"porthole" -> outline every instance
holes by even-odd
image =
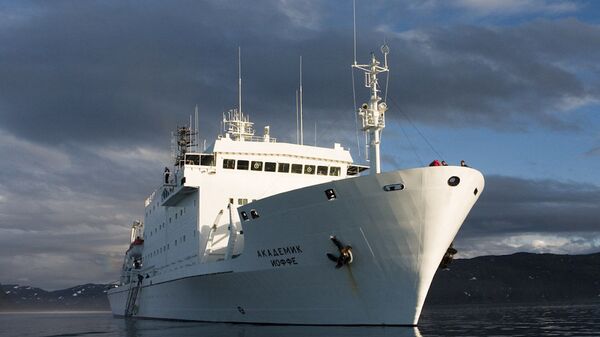
[[[258,212],[254,209],[253,208],[250,212],[251,217],[254,219],[259,218],[259,216]]]
[[[478,190],[476,187],[474,190],[474,195],[476,196],[478,194]]]
[[[246,212],[245,211],[241,211],[243,212],[240,212],[240,214],[242,218],[244,221],[248,221],[249,219],[249,218]]]
[[[383,190],[387,192],[394,191],[399,191],[404,189],[404,185],[401,183],[397,183],[395,184],[391,184],[383,186]]]
[[[456,176],[453,176],[448,179],[448,185],[451,186],[457,186],[460,182],[460,178]]]
[[[336,194],[334,190],[332,189],[327,189],[326,191],[325,189],[325,194],[328,200],[332,200],[336,199]]]

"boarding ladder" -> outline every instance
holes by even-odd
[[[139,293],[140,292],[143,279],[143,276],[141,274],[137,274],[138,279],[136,284],[130,286],[129,292],[124,315],[126,316],[124,317],[130,317],[135,313],[137,313],[136,304]]]

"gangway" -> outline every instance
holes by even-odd
[[[136,301],[137,303],[137,298],[141,289],[142,281],[143,281],[143,277],[141,274],[137,274],[138,282],[130,287],[127,301],[124,315],[126,316],[124,317],[129,317],[133,316],[133,314],[137,312]]]

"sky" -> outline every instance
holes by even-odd
[[[84,283],[117,281],[132,221],[143,216],[143,200],[159,185],[163,168],[170,160],[170,131],[186,123],[198,104],[201,137],[209,143],[219,134],[221,113],[237,105],[237,47],[242,47],[243,106],[260,131],[263,125],[271,125],[271,135],[284,142],[295,142],[295,92],[299,81],[298,62],[303,56],[303,106],[306,143],[331,147],[335,141],[350,149],[356,162],[364,162],[364,145],[356,134],[352,79],[356,81],[357,105],[368,99],[361,73],[352,73],[353,51],[352,2],[348,0],[175,1],[54,1],[0,0],[0,282],[58,289]],[[370,52],[378,53],[384,41],[390,46],[387,125],[382,138],[383,169],[391,170],[422,166],[437,158],[456,165],[462,158],[486,176],[486,188],[455,240],[459,258],[519,252],[582,254],[600,251],[600,48],[600,3],[595,1],[513,0],[357,1],[357,61],[367,63]]]

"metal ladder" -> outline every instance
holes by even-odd
[[[137,275],[138,279],[137,283],[131,287],[130,287],[127,301],[125,311],[125,317],[131,317],[134,313],[134,311],[137,311],[136,306],[137,298],[141,289],[142,282],[143,280],[143,276],[139,274]]]

